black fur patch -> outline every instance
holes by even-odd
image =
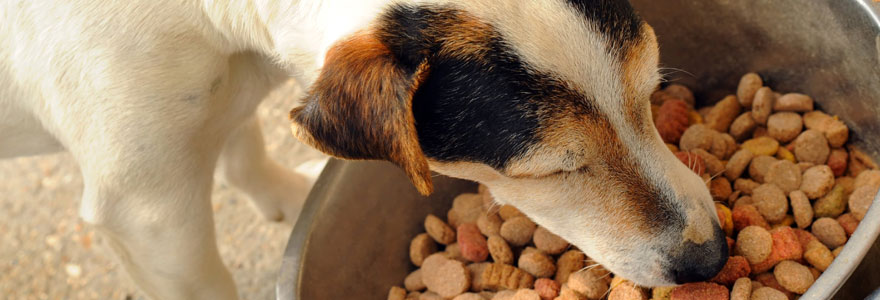
[[[608,38],[610,42],[608,46],[609,50],[613,50],[620,49],[619,55],[625,53],[631,42],[637,39],[639,35],[640,27],[643,21],[635,11],[627,0],[564,0],[585,16],[588,22],[597,26],[599,31]]]

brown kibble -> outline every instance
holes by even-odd
[[[422,274],[421,269],[417,269],[405,277],[404,284],[406,290],[411,291],[423,291],[426,287],[422,280]]]
[[[736,180],[741,176],[743,172],[749,164],[754,156],[752,152],[746,149],[741,149],[733,154],[726,165],[726,169],[724,173],[728,180]]]
[[[736,152],[738,148],[737,144],[735,140],[731,135],[726,133],[721,133],[713,142],[713,146],[711,150],[713,154],[720,159],[728,159],[732,154]]]
[[[847,213],[841,215],[836,219],[846,233],[848,238],[852,235],[857,228],[859,221],[854,217],[852,213]]]
[[[735,190],[740,191],[744,194],[749,195],[751,195],[754,189],[761,185],[761,184],[750,179],[747,179],[739,178],[734,181],[734,188]]]
[[[811,129],[803,132],[795,139],[794,143],[795,147],[794,152],[796,157],[799,162],[810,162],[818,165],[825,164],[830,153],[830,149],[827,140],[823,134],[816,130]]]
[[[445,245],[447,245],[455,242],[455,231],[448,225],[440,219],[432,214],[429,214],[426,218],[424,222],[424,226],[428,235],[432,238],[438,243]]]
[[[688,110],[688,106],[684,101],[676,99],[665,101],[658,110],[657,116],[655,119],[655,126],[664,142],[669,143],[678,143],[682,135],[688,127],[689,123]]]
[[[752,106],[752,116],[758,125],[766,125],[767,120],[771,114],[774,103],[776,98],[773,92],[770,88],[766,87],[761,87],[755,94]]]
[[[481,262],[487,259],[489,255],[489,252],[486,239],[480,232],[477,226],[473,223],[463,223],[457,227],[457,244],[459,245],[462,256],[464,259],[474,262]]]
[[[730,256],[723,268],[711,279],[709,281],[728,286],[732,285],[738,278],[747,277],[751,273],[750,265],[747,259],[742,256]]]
[[[532,238],[532,236],[536,228],[536,224],[524,216],[507,219],[502,225],[500,229],[500,235],[510,244],[516,246],[522,246],[528,243]]]
[[[534,251],[520,255],[518,262],[518,267],[537,278],[553,276],[556,271],[556,266],[552,258],[539,251]]]
[[[560,295],[556,298],[553,300],[587,300],[589,299],[585,296],[571,289],[567,284],[563,284],[560,290]]]
[[[690,169],[698,175],[701,176],[705,173],[705,164],[702,158],[698,155],[692,152],[686,152],[680,151],[678,152],[674,152],[674,155],[684,164]]]
[[[794,298],[794,294],[787,290],[779,284],[775,277],[772,273],[762,273],[755,276],[754,280],[759,282],[763,284],[763,286],[772,288],[783,293],[788,299]]]
[[[738,279],[737,279],[732,288],[730,292],[730,300],[750,300],[752,288],[751,280],[747,277],[743,277]]]
[[[551,279],[545,278],[540,278],[535,281],[535,291],[538,293],[542,300],[551,300],[558,296],[560,291],[561,287],[559,283]]]
[[[741,106],[747,108],[752,108],[754,98],[757,91],[761,88],[763,84],[761,79],[759,75],[755,73],[747,73],[741,77],[737,89],[737,99]]]
[[[692,151],[694,153],[700,157],[703,160],[706,170],[710,176],[724,172],[724,164],[717,157],[710,153],[702,149],[697,149]]]
[[[686,102],[689,106],[693,107],[695,104],[695,99],[690,89],[683,85],[679,84],[671,84],[664,89],[665,92],[675,98],[680,99]]]
[[[816,199],[822,197],[830,191],[834,185],[834,174],[830,167],[826,165],[817,165],[806,170],[803,174],[803,179],[799,189],[810,199]]]
[[[450,300],[485,300],[483,297],[478,294],[474,293],[465,293],[454,297]]]
[[[517,217],[524,217],[525,215],[516,208],[511,205],[502,205],[500,208],[498,213],[502,220],[506,221],[507,220]]]
[[[573,290],[592,299],[597,299],[602,297],[607,291],[609,287],[608,282],[598,276],[592,272],[586,271],[580,271],[571,274],[568,279],[567,284]]]
[[[670,300],[729,300],[729,293],[726,287],[718,284],[707,282],[696,282],[694,283],[688,283],[675,287],[670,294]]]
[[[758,125],[752,116],[752,112],[748,111],[736,118],[733,122],[730,127],[729,132],[737,141],[741,141],[747,138],[754,130]]]
[[[755,225],[769,230],[770,226],[753,204],[742,204],[740,205],[736,205],[732,211],[732,216],[735,230],[740,230],[748,226]]]
[[[814,129],[823,133],[831,146],[834,147],[842,147],[848,138],[848,129],[845,123],[820,111],[813,111],[805,114],[803,118],[805,125],[808,129]]]
[[[495,293],[491,299],[492,300],[513,300],[516,293],[516,290],[501,290],[496,293]]]
[[[771,251],[773,243],[771,235],[766,229],[758,226],[749,226],[742,229],[738,234],[734,252],[738,255],[741,255],[747,259],[750,264],[757,264],[764,261],[769,255]]]
[[[485,289],[498,291],[499,290],[508,289],[531,288],[534,282],[534,277],[520,269],[509,265],[497,263],[493,263],[488,265],[482,273],[481,275],[483,284]]]
[[[839,177],[844,175],[846,171],[847,167],[848,155],[847,151],[843,149],[832,149],[830,154],[826,163],[832,170],[834,176]]]
[[[489,252],[494,262],[512,265],[514,257],[513,253],[511,249],[505,240],[501,236],[493,235],[489,237],[487,243]]]
[[[849,151],[848,174],[851,176],[855,176],[859,175],[862,171],[871,169],[869,170],[877,169],[878,165],[874,162],[872,158],[856,147],[848,144],[847,148]]]
[[[840,185],[843,189],[845,194],[849,195],[853,192],[855,188],[854,183],[855,181],[853,177],[845,176],[843,176],[835,179],[836,185]]]
[[[766,127],[764,126],[759,126],[755,128],[752,133],[752,138],[769,137],[769,134]]]
[[[845,231],[835,219],[824,217],[814,221],[812,225],[812,233],[815,235],[817,239],[829,248],[835,248],[844,244],[847,240]]]
[[[794,218],[797,224],[798,228],[804,229],[809,226],[812,222],[814,212],[810,202],[808,198],[803,191],[798,190],[792,191],[789,195],[790,200]]]
[[[389,291],[387,298],[389,300],[405,300],[407,294],[406,290],[397,286],[392,286]]]
[[[753,291],[750,300],[788,300],[788,297],[782,292],[776,289],[769,287],[762,287]]]
[[[764,181],[768,184],[774,184],[784,192],[787,193],[796,190],[802,186],[802,176],[800,168],[795,164],[787,160],[778,160],[770,165],[764,177]]]
[[[500,228],[503,222],[501,218],[497,214],[493,213],[487,213],[479,216],[476,223],[481,233],[486,236],[496,235],[500,233]]]
[[[864,185],[855,189],[849,198],[848,202],[849,208],[853,216],[860,221],[864,218],[874,199],[878,191],[878,188],[870,185]]]
[[[719,201],[725,201],[732,192],[732,187],[727,179],[722,177],[718,177],[710,181],[710,193],[714,200]]]
[[[857,175],[854,181],[854,190],[864,186],[869,186],[875,189],[880,188],[880,171],[876,170],[867,170]]]
[[[540,226],[535,230],[533,237],[533,242],[537,248],[545,253],[552,255],[556,255],[561,253],[569,247],[569,243],[557,235],[554,234],[545,228]]]
[[[469,271],[462,262],[449,259],[441,254],[434,254],[425,259],[422,268],[422,279],[428,290],[434,292],[443,297],[450,298],[467,291],[470,286],[471,279],[471,275]]]
[[[810,264],[817,269],[821,271],[825,271],[829,267],[832,262],[834,258],[831,251],[823,244],[817,240],[811,242],[805,249],[804,255],[804,259]]]
[[[813,110],[813,99],[807,95],[796,93],[789,93],[781,96],[782,97],[777,98],[773,106],[773,111],[794,112],[809,112]]]
[[[765,219],[769,222],[777,222],[782,220],[788,210],[788,202],[784,192],[774,184],[764,184],[753,190],[752,198],[754,202],[754,205]]]
[[[683,151],[690,151],[698,149],[711,150],[711,148],[715,138],[719,133],[711,129],[707,125],[701,124],[697,124],[689,127],[682,135],[679,144],[679,148]]]
[[[801,116],[799,114],[791,112],[782,112],[773,114],[768,118],[767,125],[769,136],[783,143],[791,141],[799,135],[803,128],[803,124]]]
[[[454,211],[456,222],[451,222],[452,218],[447,218],[451,221],[449,223],[452,228],[457,228],[460,224],[467,223],[476,223],[478,217],[485,214],[482,209],[484,196],[476,193],[464,193],[454,197],[453,204],[451,211]]]
[[[802,265],[796,262],[789,260],[785,260],[776,265],[773,273],[778,283],[787,290],[794,293],[801,294],[805,293],[808,288],[813,284],[814,278],[808,267]]]
[[[441,296],[436,293],[429,291],[428,292],[422,293],[419,296],[418,300],[445,300],[445,298]]]
[[[726,97],[714,105],[707,116],[706,123],[708,127],[719,132],[727,132],[729,127],[733,121],[739,114],[742,108],[737,101],[736,96],[731,95]]]
[[[531,289],[525,288],[517,290],[512,299],[513,300],[541,300],[540,295],[535,291]]]
[[[437,247],[435,243],[429,235],[425,233],[422,233],[413,238],[410,244],[410,251],[409,251],[411,262],[416,266],[421,266],[425,258],[434,253],[437,252]]]
[[[473,263],[466,266],[469,271],[472,279],[471,284],[471,291],[475,292],[479,292],[484,290],[484,284],[482,281],[483,279],[481,275],[485,270],[491,263],[487,262],[483,262],[479,263]]]
[[[765,182],[765,175],[769,170],[771,164],[777,161],[774,157],[766,155],[762,155],[754,157],[750,163],[749,168],[749,174],[752,179],[758,182]]]
[[[586,257],[581,251],[577,250],[569,250],[564,253],[558,258],[557,263],[557,272],[555,278],[556,282],[564,283],[568,281],[570,274],[584,268],[584,264]]]

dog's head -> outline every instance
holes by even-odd
[[[688,169],[668,151],[652,123],[648,96],[658,85],[658,47],[652,28],[640,19],[625,0],[581,0],[515,1],[462,0],[425,4],[393,4],[369,27],[339,42],[328,52],[320,76],[312,86],[304,105],[291,111],[294,135],[330,155],[353,159],[383,159],[396,163],[407,173],[421,193],[432,192],[429,168],[444,174],[481,182],[489,187],[497,201],[516,206],[541,225],[567,239],[610,270],[641,285],[666,285],[707,279],[719,271],[727,259],[727,245],[717,219],[712,199],[702,179]]]

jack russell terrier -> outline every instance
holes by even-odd
[[[290,112],[294,136],[329,155],[345,158],[389,160],[402,168],[423,195],[432,192],[430,170],[486,184],[498,202],[515,206],[543,226],[571,242],[609,270],[644,286],[671,285],[710,278],[726,263],[727,248],[710,195],[702,180],[669,152],[652,124],[648,96],[659,84],[657,40],[652,30],[625,0],[263,0],[141,0],[119,1],[79,0],[0,0],[0,158],[68,150],[80,165],[85,186],[79,215],[105,237],[130,277],[153,299],[238,299],[235,286],[217,251],[210,201],[214,170],[229,184],[245,192],[268,220],[295,219],[306,195],[287,192],[308,189],[309,181],[268,160],[254,110],[272,88],[292,77],[308,91],[303,104]]]

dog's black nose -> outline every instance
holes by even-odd
[[[710,279],[716,275],[724,266],[728,259],[728,248],[724,233],[720,228],[716,228],[713,238],[701,244],[697,244],[689,241],[684,244],[677,252],[674,259],[671,260],[672,264],[672,274],[676,283],[680,284],[703,281]]]

